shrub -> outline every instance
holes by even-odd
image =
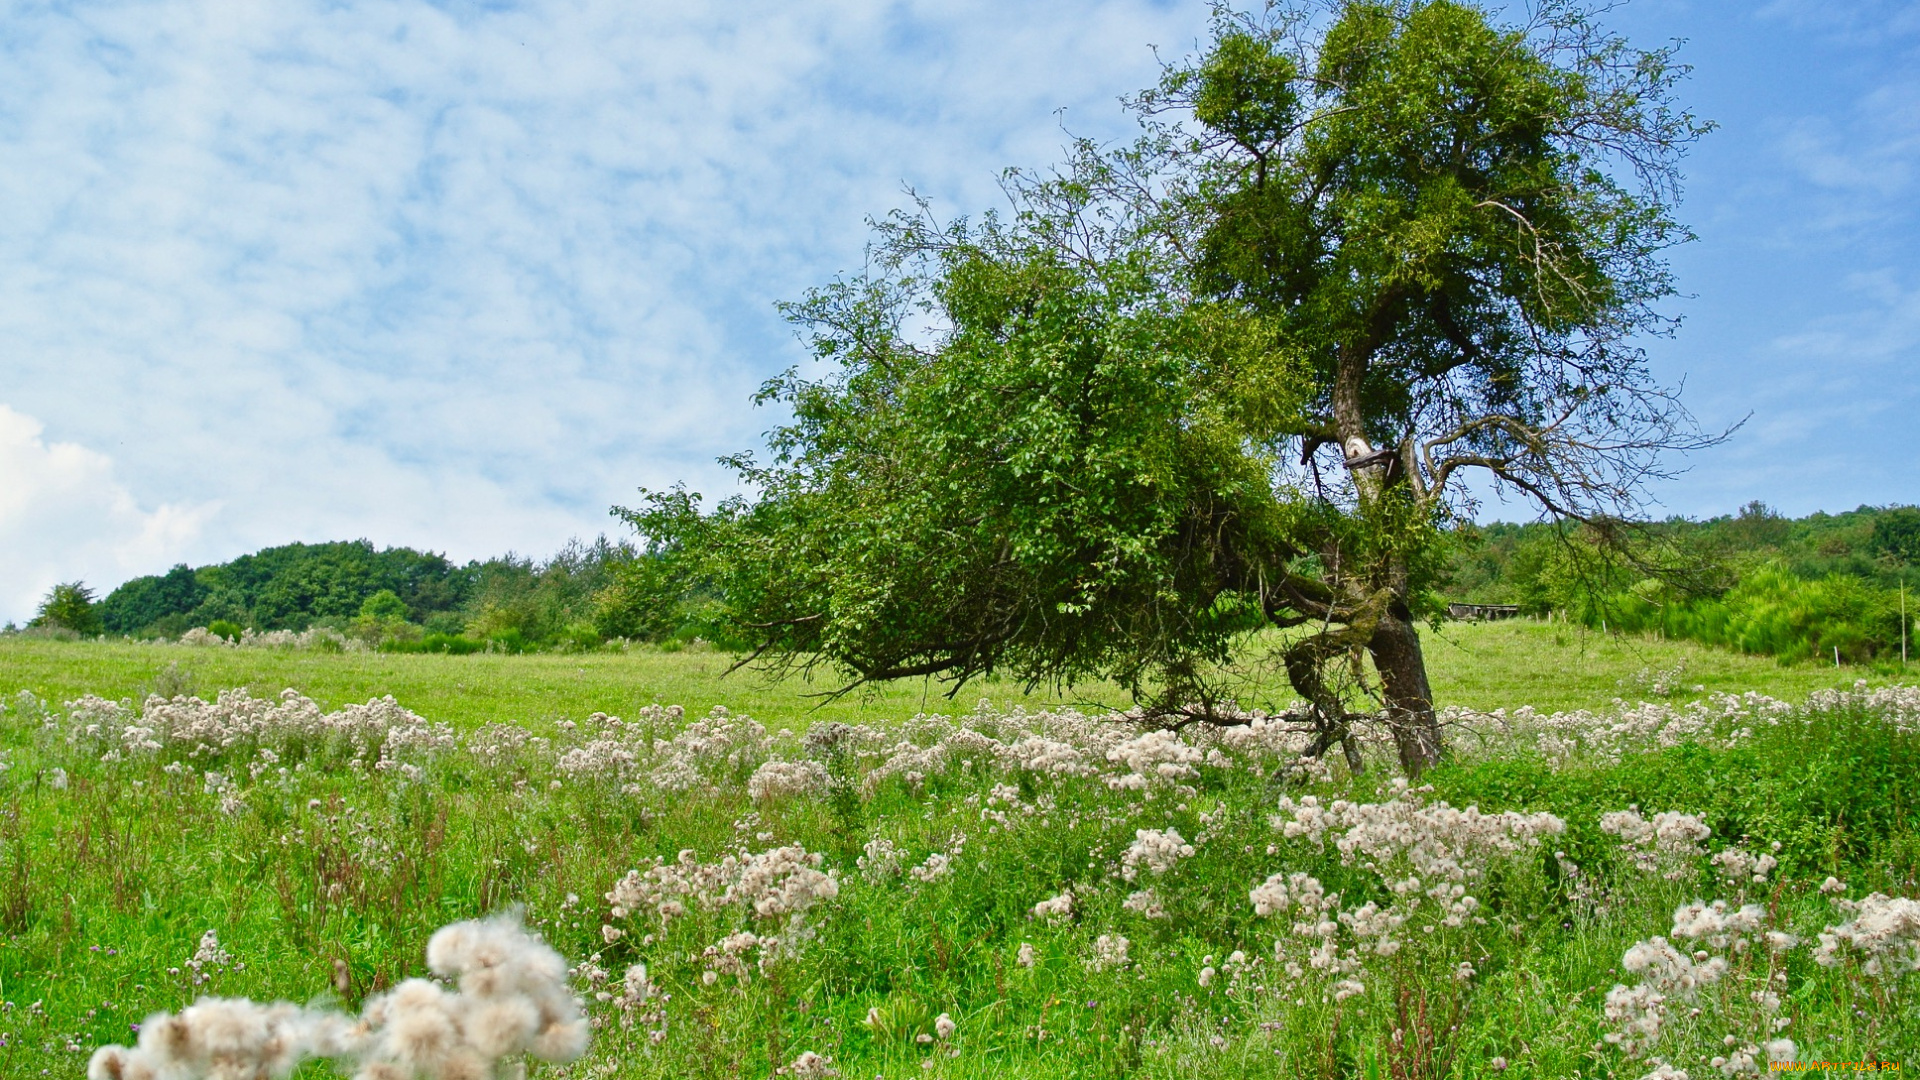
[[[417,640],[390,640],[380,644],[380,651],[403,653],[442,653],[454,655],[465,655],[485,650],[486,644],[475,639],[457,635],[437,632],[428,634]]]
[[[30,626],[67,630],[83,636],[94,636],[103,633],[103,625],[95,606],[92,592],[80,581],[55,585],[46,596]]]

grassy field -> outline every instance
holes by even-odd
[[[943,702],[912,686],[814,708],[806,686],[717,678],[727,658],[699,652],[447,657],[0,641],[0,716],[0,1077],[81,1076],[95,1047],[162,1031],[201,1031],[174,1047],[208,1071],[211,1031],[150,1021],[208,994],[305,1003],[284,1014],[319,1023],[366,1008],[375,1033],[399,1031],[401,1003],[451,991],[406,989],[438,927],[513,909],[572,965],[564,978],[593,1028],[592,1046],[573,1063],[530,1063],[537,1077],[1482,1077],[1708,1077],[1766,1070],[1768,1057],[1919,1065],[1920,831],[1920,694],[1907,687],[1834,694],[1864,673],[1736,657],[1674,642],[1605,639],[1539,623],[1450,627],[1427,644],[1443,705],[1591,710],[1457,732],[1458,757],[1413,790],[1395,782],[1384,749],[1364,776],[1298,761],[1299,735],[1271,728],[1158,735],[1065,711],[1002,684],[968,689],[951,719],[908,719]],[[366,1079],[506,1077],[459,1054],[521,1049],[491,1012],[406,1058],[399,1037],[340,1046]],[[207,699],[232,686],[266,697],[292,686],[312,702],[63,706],[85,692],[127,700],[188,686]],[[388,692],[413,713],[354,704]],[[1801,704],[1710,696],[1751,689]]]
[[[422,716],[464,728],[491,722],[548,722],[602,711],[626,716],[649,704],[676,704],[697,715],[719,704],[777,727],[971,709],[982,697],[1004,707],[1073,704],[1087,710],[1126,705],[1125,693],[1110,684],[1034,691],[998,679],[969,684],[951,701],[936,682],[901,682],[824,703],[815,696],[836,686],[827,672],[812,684],[798,679],[772,683],[750,670],[722,676],[734,658],[712,651],[444,655],[351,653],[64,642],[0,638],[0,694],[26,689],[47,701],[67,701],[86,693],[139,700],[156,687],[211,693],[242,686],[262,697],[290,687],[331,708],[387,694]],[[1811,664],[1789,666],[1681,641],[1599,635],[1579,628],[1527,620],[1484,624],[1450,623],[1424,637],[1437,701],[1482,710],[1530,705],[1543,710],[1603,708],[1616,697],[1648,697],[1652,675],[1677,671],[1674,700],[1693,700],[1695,685],[1709,692],[1759,691],[1796,700],[1815,690],[1894,681],[1889,673]],[[1272,708],[1292,698],[1278,679],[1245,704]]]

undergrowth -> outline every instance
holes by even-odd
[[[513,907],[574,965],[570,979],[598,1026],[587,1058],[533,1073],[582,1077],[897,1076],[1644,1077],[1666,1064],[1699,1080],[1788,1053],[1802,1060],[1897,1060],[1920,1044],[1920,914],[1898,906],[1920,891],[1920,829],[1914,817],[1920,695],[1864,689],[1795,706],[1754,698],[1552,718],[1459,716],[1461,756],[1411,789],[1377,769],[1360,776],[1297,758],[1299,737],[1274,723],[1173,737],[1071,712],[999,712],[774,731],[724,710],[694,721],[673,708],[454,732],[389,701],[332,712],[299,698],[60,703],[15,696],[0,719],[0,1075],[79,1075],[96,1045],[127,1041],[146,1016],[210,994],[357,1004],[413,975],[437,927]]]

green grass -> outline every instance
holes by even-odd
[[[1283,756],[1231,749],[1188,779],[1141,790],[990,765],[977,748],[866,786],[896,739],[930,740],[953,730],[905,722],[944,703],[914,685],[814,708],[806,685],[718,677],[726,657],[697,652],[499,656],[284,653],[12,640],[0,641],[0,691],[29,690],[55,705],[51,724],[15,700],[0,731],[0,1077],[79,1076],[93,1046],[130,1039],[130,1025],[206,993],[308,1001],[330,984],[336,959],[351,971],[346,1005],[423,970],[423,943],[436,926],[514,905],[573,962],[594,957],[614,978],[639,959],[671,995],[659,1043],[595,1003],[605,1026],[584,1063],[535,1075],[578,1077],[764,1077],[805,1049],[832,1055],[844,1077],[1485,1077],[1504,1058],[1507,1077],[1638,1077],[1645,1072],[1605,1045],[1602,1000],[1632,943],[1669,931],[1674,906],[1696,898],[1740,899],[1695,856],[1670,879],[1637,871],[1597,827],[1599,813],[1629,806],[1703,814],[1718,849],[1749,835],[1757,851],[1779,840],[1781,867],[1767,885],[1745,888],[1775,924],[1807,937],[1844,918],[1814,888],[1828,873],[1846,880],[1849,894],[1920,892],[1920,734],[1858,704],[1731,736],[1732,720],[1698,741],[1601,760],[1552,761],[1496,743],[1431,774],[1432,800],[1560,815],[1569,828],[1545,847],[1487,859],[1473,887],[1488,923],[1407,934],[1406,948],[1357,972],[1367,990],[1335,1006],[1331,978],[1286,976],[1270,959],[1234,978],[1223,961],[1236,949],[1268,958],[1289,920],[1256,917],[1247,894],[1273,873],[1309,872],[1355,906],[1401,904],[1379,874],[1269,824],[1280,795],[1390,799],[1385,768],[1289,788],[1273,779]],[[128,699],[185,671],[202,695],[239,685],[265,696],[291,685],[331,708],[388,693],[427,718],[469,732],[491,722],[522,726],[555,743],[490,763],[459,750],[416,760],[420,775],[360,768],[319,742],[286,743],[269,762],[249,740],[208,755],[175,745],[153,757],[106,763],[56,704],[87,692]],[[1477,707],[1603,708],[1614,696],[1639,697],[1636,675],[1686,665],[1678,683],[1797,699],[1864,674],[1729,655],[1678,642],[1607,639],[1537,622],[1451,627],[1426,641],[1440,701]],[[705,782],[681,793],[647,778],[560,772],[556,754],[597,734],[564,724],[600,709],[638,721],[654,702],[749,712],[773,732],[833,720],[873,725],[858,753],[811,750],[837,778],[826,794],[751,800],[743,785],[754,761],[705,765]],[[736,909],[701,910],[667,925],[612,917],[603,896],[625,872],[693,848],[702,859],[799,843],[841,877],[840,896],[811,914],[812,941],[745,981],[704,982],[701,950],[733,930],[779,930]],[[1803,947],[1784,960],[1783,1013],[1806,1058],[1920,1061],[1920,975],[1888,979],[1814,964]],[[1766,971],[1750,953],[1660,1048],[1701,1078],[1723,1035],[1767,1036],[1745,993]],[[1124,881],[1122,854],[1140,830],[1172,827],[1196,849],[1165,874]],[[946,852],[953,870],[935,880],[863,875],[859,859],[877,838],[897,846],[903,870]],[[208,927],[241,964],[198,986],[178,972]],[[1125,968],[1089,970],[1093,942],[1104,933],[1131,939]],[[1075,917],[1057,926],[1027,917],[1033,903],[1074,887]],[[960,697],[1039,709],[1048,699],[991,683]],[[1150,885],[1169,916],[1151,919],[1122,903]],[[959,1023],[951,1042],[918,1042],[943,1011]],[[799,738],[771,736],[774,756],[802,760]],[[656,716],[649,732],[669,739],[678,725]],[[1119,737],[1096,724],[1074,739]],[[1569,877],[1554,849],[1583,868]],[[609,945],[602,924],[628,931]]]
[[[292,687],[330,708],[389,694],[416,712],[463,729],[490,722],[517,723],[578,719],[596,711],[629,716],[648,704],[677,704],[699,715],[718,705],[754,716],[775,727],[953,709],[940,685],[916,681],[864,690],[828,702],[819,697],[840,685],[824,674],[812,683],[797,677],[774,683],[751,670],[724,674],[735,658],[715,651],[657,651],[448,655],[363,652],[333,654],[299,650],[215,648],[0,639],[0,689],[27,689],[50,701],[66,701],[88,692],[112,699],[142,697],[174,663],[207,696],[223,688],[244,687],[259,697]],[[999,704],[1038,707],[1059,702],[1116,703],[1124,696],[1106,685],[1062,694],[1028,693],[1019,685],[994,679],[968,685],[960,697],[964,710],[984,696]]]
[[[719,704],[777,727],[971,709],[983,697],[1002,707],[1125,706],[1125,692],[1110,684],[1034,690],[1002,680],[972,682],[950,701],[941,683],[908,681],[865,690],[823,704],[819,695],[838,686],[827,672],[811,682],[796,678],[773,682],[750,670],[722,676],[734,658],[710,650],[451,655],[210,648],[38,640],[0,637],[0,693],[26,689],[53,703],[92,693],[111,699],[143,697],[174,664],[203,695],[238,686],[264,697],[292,687],[330,708],[387,694],[426,717],[466,728],[489,722],[545,722],[602,711],[625,716],[648,704],[678,704],[698,715]],[[1450,623],[1422,635],[1437,702],[1485,710],[1530,704],[1542,710],[1603,708],[1617,697],[1646,696],[1637,674],[1684,668],[1674,700],[1690,700],[1695,684],[1711,691],[1759,691],[1796,700],[1815,690],[1894,681],[1887,671],[1815,664],[1788,665],[1683,641],[1596,634],[1576,626],[1520,620],[1485,624]],[[1275,707],[1292,698],[1278,679],[1258,688],[1248,703]]]
[[[1602,708],[1618,697],[1630,700],[1650,696],[1644,675],[1678,671],[1673,701],[1696,700],[1706,693],[1755,691],[1797,701],[1818,690],[1847,688],[1862,680],[1875,687],[1914,679],[1893,667],[1808,663],[1784,664],[1769,657],[1742,654],[1689,641],[1638,635],[1602,634],[1574,625],[1527,619],[1475,624],[1448,623],[1422,637],[1437,703],[1486,710],[1531,705],[1543,711]]]

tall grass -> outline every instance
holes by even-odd
[[[596,1025],[593,1048],[568,1076],[699,1077],[791,1075],[1427,1077],[1651,1075],[1658,1058],[1706,1077],[1722,1059],[1791,1038],[1801,1059],[1893,1059],[1920,1044],[1920,984],[1897,958],[1878,965],[1842,931],[1825,965],[1818,940],[1879,912],[1836,903],[1916,893],[1920,856],[1910,778],[1920,766],[1920,693],[1861,690],[1795,705],[1754,697],[1566,715],[1454,716],[1461,754],[1422,790],[1297,759],[1299,736],[1271,726],[1166,736],[1071,712],[999,712],[776,730],[724,712],[693,720],[667,708],[455,730],[386,701],[333,712],[295,696],[124,705],[14,698],[1,718],[0,883],[0,1075],[73,1075],[96,1045],[127,1042],[130,1026],[209,994],[304,1000],[322,985],[349,1008],[422,972],[419,957],[437,926],[515,906],[562,955]],[[1724,971],[1675,999],[1652,1046],[1625,1037],[1624,996],[1667,976],[1627,955],[1658,936],[1724,962]],[[1632,821],[1668,812],[1710,832],[1637,839]],[[1677,908],[1721,899],[1752,928],[1685,937],[1719,916]],[[189,965],[209,929],[229,962]],[[1763,933],[1791,934],[1803,943],[1773,951]],[[639,995],[622,973],[644,962]],[[1753,881],[1761,855],[1780,864]]]

